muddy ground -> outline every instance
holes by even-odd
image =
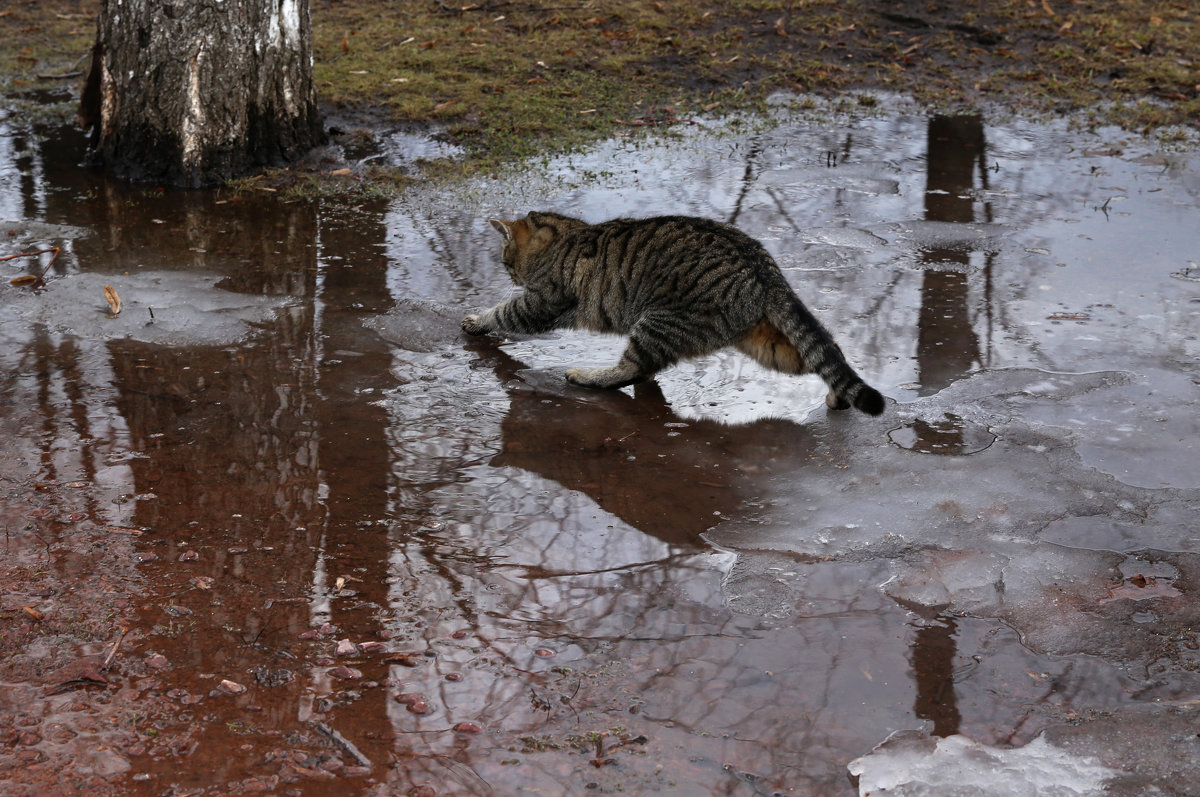
[[[270,189],[188,193],[112,183],[82,168],[82,134],[29,112],[60,98],[29,95],[0,109],[0,255],[48,251],[5,261],[0,367],[0,794],[763,794],[944,793],[950,783],[984,794],[1196,794],[1200,695],[1197,395],[1200,163],[1178,143],[1094,126],[1098,111],[1038,124],[990,107],[943,116],[884,92],[846,103],[778,97],[739,121],[699,113],[693,124],[608,126],[592,148],[484,176],[331,199],[283,201]],[[890,407],[881,419],[826,412],[816,381],[776,378],[730,353],[681,365],[649,385],[605,395],[566,387],[562,370],[616,358],[620,342],[573,334],[498,343],[461,337],[458,319],[509,294],[486,216],[514,214],[544,206],[590,218],[682,211],[732,221],[762,240]],[[355,174],[380,161],[411,170],[411,153],[472,158],[470,145],[382,127],[340,153]],[[1019,3],[1003,9],[1058,32],[1059,4]],[[798,27],[762,13],[760,41],[795,47]],[[1166,109],[1191,100],[1179,83],[1149,106]],[[1160,27],[1190,10],[1167,4],[1152,11]],[[57,11],[78,27],[87,3]],[[854,88],[881,87],[862,71]],[[362,108],[350,97],[330,115]]]

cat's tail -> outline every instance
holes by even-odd
[[[815,373],[823,379],[831,391],[829,406],[837,410],[851,406],[872,416],[881,415],[886,405],[883,396],[863,380],[847,362],[840,348],[830,334],[795,294],[788,289],[777,289],[770,292],[765,309],[766,318],[797,348],[807,372]]]

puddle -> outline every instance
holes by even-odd
[[[916,419],[906,425],[888,432],[892,442],[900,448],[929,454],[950,455],[965,455],[974,454],[987,449],[996,441],[996,437],[985,428],[965,421],[952,413],[945,413],[941,418],[932,420]]]
[[[310,794],[846,794],[894,785],[934,795],[947,775],[975,784],[980,767],[1012,767],[1016,783],[1073,793],[1171,793],[1197,777],[1194,727],[1200,689],[1198,493],[1200,294],[1186,276],[1199,249],[1200,159],[1118,133],[905,114],[758,129],[691,128],[665,141],[631,135],[479,185],[419,187],[398,200],[342,207],[116,185],[78,167],[80,143],[69,130],[35,138],[0,116],[0,255],[60,246],[43,291],[4,287],[0,361],[5,586],[0,623],[15,652],[0,671],[0,781],[14,788],[160,794],[202,789]],[[570,387],[563,370],[615,361],[623,342],[569,331],[503,342],[463,338],[458,319],[511,294],[487,219],[536,208],[602,218],[679,212],[730,220],[762,240],[862,374],[891,399],[881,419],[826,412],[818,380],[781,377],[729,352],[678,365],[650,384],[606,394]],[[35,266],[20,258],[0,264],[9,280]],[[123,311],[111,318],[103,287],[120,293]]]

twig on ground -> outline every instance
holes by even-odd
[[[319,732],[326,736],[353,758],[361,765],[369,768],[373,767],[371,760],[364,755],[354,744],[337,731],[323,723],[317,723],[316,727]]]

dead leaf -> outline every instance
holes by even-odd
[[[774,30],[776,34],[785,37],[789,36],[785,28],[785,18],[782,16],[776,20],[774,24]]]
[[[435,113],[439,112],[453,105],[457,102],[457,98],[454,98],[447,101],[440,103],[436,104],[433,109]]]
[[[105,299],[109,306],[112,316],[118,315],[121,311],[122,303],[117,291],[110,285],[104,286],[104,293]]]
[[[347,176],[352,174],[352,170],[349,168],[341,168],[329,172],[329,176]]]
[[[9,284],[15,287],[36,286],[41,282],[41,278],[33,275],[21,275],[11,279]]]
[[[348,35],[344,34],[341,40],[340,45],[343,53],[348,53],[349,51]]]
[[[44,680],[45,685],[44,694],[49,695],[57,694],[67,691],[76,686],[91,685],[105,685],[109,683],[99,671],[104,661],[98,656],[89,656],[78,659],[47,675]]]
[[[1041,0],[1041,4],[1046,13],[1050,16],[1055,16],[1055,12],[1053,10],[1050,6],[1048,0]]]
[[[44,619],[44,614],[32,606],[24,605],[21,608],[27,616],[34,620],[39,622]]]

